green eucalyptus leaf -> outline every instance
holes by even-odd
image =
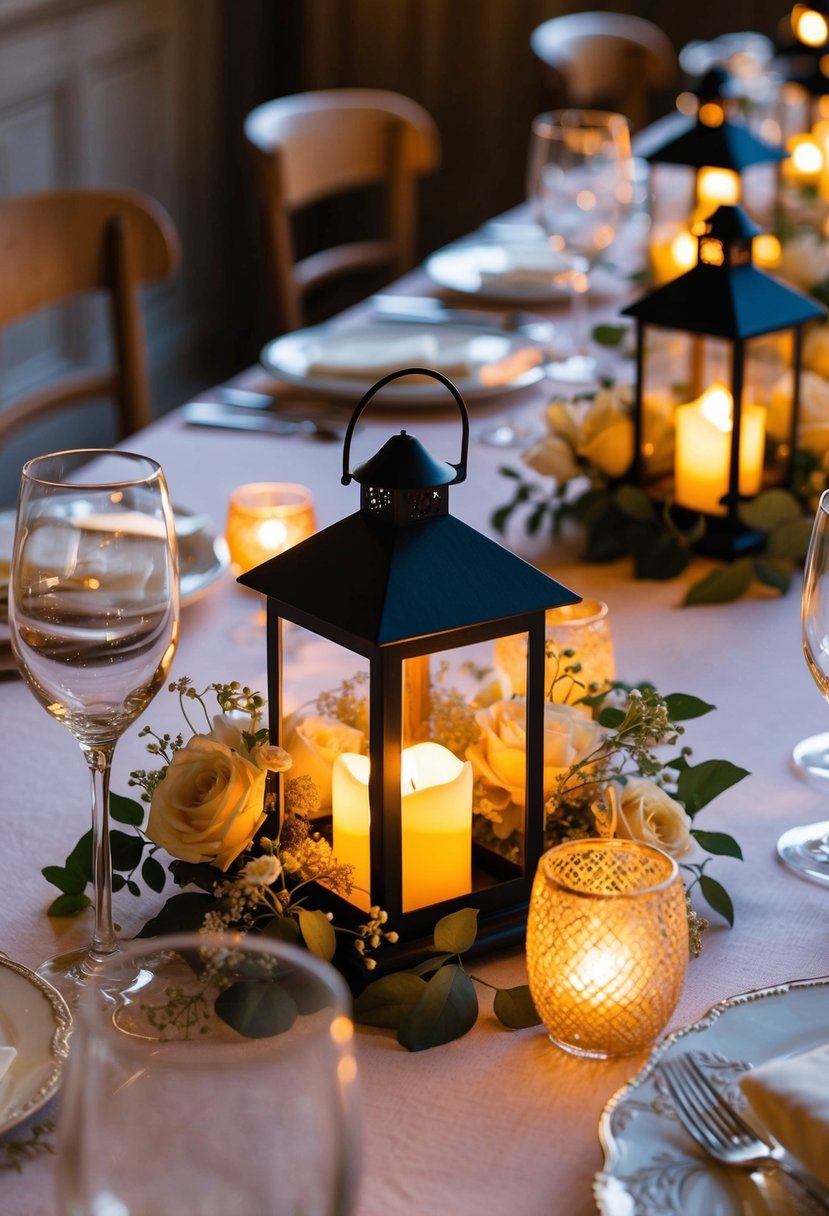
[[[263,930],[263,936],[271,937],[278,940],[294,944],[298,942],[300,934],[298,922],[291,916],[274,915],[267,923]]]
[[[87,884],[85,879],[79,872],[58,866],[53,865],[44,867],[41,872],[45,879],[64,893],[70,895],[78,894],[84,890]]]
[[[616,504],[623,513],[630,518],[645,523],[651,523],[656,521],[657,517],[655,509],[649,497],[641,488],[626,484],[619,487],[616,493]]]
[[[218,1016],[240,1034],[248,1038],[264,1038],[284,1033],[292,1027],[298,1015],[297,1006],[292,996],[278,980],[264,979],[233,983],[217,997],[214,1007]]]
[[[634,574],[637,579],[650,579],[656,581],[666,581],[677,576],[685,570],[692,557],[691,549],[672,533],[667,531],[656,534],[650,529],[650,536],[646,537],[642,534],[632,539],[632,547],[634,554]]]
[[[664,698],[670,718],[675,722],[680,722],[703,716],[714,710],[715,706],[689,694],[675,693],[668,695]]]
[[[414,1007],[426,989],[428,983],[418,976],[404,971],[388,975],[368,985],[356,999],[354,1005],[355,1021],[360,1024],[397,1030],[402,1021]]]
[[[749,775],[748,771],[726,760],[712,759],[686,768],[680,772],[677,782],[677,799],[683,803],[687,813],[692,817],[701,809],[721,793]]]
[[[153,891],[159,893],[163,890],[166,878],[166,872],[160,862],[154,856],[147,856],[144,860],[142,865],[141,872],[142,877],[147,886]]]
[[[126,886],[130,894],[136,897],[140,897],[141,894],[141,890],[138,884],[131,879],[126,879]]]
[[[437,923],[434,932],[434,943],[436,950],[453,954],[462,954],[474,944],[477,934],[477,926],[478,908],[465,908],[441,918]]]
[[[467,1033],[476,1022],[478,1011],[478,1002],[473,982],[465,971],[457,965],[449,964],[437,971],[428,982],[416,1003],[399,1025],[397,1037],[401,1045],[412,1051],[419,1051],[451,1042]]]
[[[600,725],[608,728],[614,730],[620,726],[626,717],[625,712],[619,708],[610,706],[601,710],[598,716],[598,721]]]
[[[145,809],[139,802],[112,792],[109,797],[109,814],[112,820],[128,826],[142,826],[144,819]]]
[[[703,604],[731,602],[741,597],[749,587],[753,573],[753,564],[750,558],[742,558],[729,565],[716,569],[690,587],[685,597],[684,604],[690,606]]]
[[[491,517],[491,524],[495,531],[499,533],[503,533],[510,517],[515,509],[516,504],[514,502],[501,507],[494,511]]]
[[[421,976],[435,971],[445,963],[454,957],[454,952],[446,952],[431,957],[409,969],[409,973]]]
[[[336,935],[331,923],[321,910],[300,908],[298,911],[300,931],[304,942],[309,951],[329,963],[333,957],[336,947]]]
[[[133,871],[140,863],[146,843],[140,836],[123,832],[113,829],[110,833],[110,844],[113,869],[121,871]]]
[[[67,917],[76,916],[92,903],[87,894],[80,893],[66,893],[59,896],[51,903],[46,914],[51,917]]]
[[[766,554],[770,557],[787,558],[798,560],[805,558],[811,534],[812,521],[803,516],[796,519],[786,521],[775,527],[768,537],[766,547]]]
[[[734,923],[734,911],[731,899],[724,887],[716,880],[703,873],[699,881],[701,892],[709,906],[726,920],[731,928]]]
[[[600,345],[611,348],[617,347],[624,341],[629,329],[625,326],[616,326],[608,324],[597,324],[592,331],[592,337],[593,341]]]
[[[111,885],[113,893],[116,893],[122,890],[127,884],[127,880],[124,874],[115,872],[112,874]]]
[[[533,1002],[528,985],[521,985],[507,989],[499,989],[496,993],[493,1006],[494,1012],[499,1021],[505,1026],[511,1029],[522,1029],[538,1025],[542,1022]]]
[[[756,558],[754,563],[755,575],[759,581],[774,588],[784,595],[788,592],[791,584],[791,576],[789,572],[779,561]]]
[[[733,837],[726,833],[706,831],[698,829],[692,829],[691,834],[703,849],[713,854],[728,856],[743,860],[743,855],[739,844]]]
[[[521,479],[521,474],[516,470],[508,466],[499,466],[498,472],[503,476],[514,479],[519,480]]]
[[[750,528],[763,532],[770,532],[783,522],[802,518],[802,508],[794,495],[785,490],[777,488],[762,492],[752,499],[739,504],[737,513],[741,523]]]
[[[526,530],[528,535],[532,536],[536,535],[540,528],[547,510],[547,504],[539,501],[530,514],[526,522]]]
[[[65,860],[66,868],[83,876],[85,882],[92,882],[94,877],[92,832],[91,828],[81,837]]]
[[[199,892],[182,892],[170,897],[156,916],[150,919],[142,928],[136,936],[140,938],[149,938],[177,932],[197,931],[202,926],[206,912],[216,906],[216,900],[212,896]]]

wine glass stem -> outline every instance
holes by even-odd
[[[102,962],[117,950],[117,943],[112,920],[112,866],[109,836],[109,821],[108,806],[111,766],[114,745],[93,746],[81,745],[91,776],[94,894],[94,932],[89,954],[94,961]]]
[[[572,347],[574,355],[585,356],[589,354],[588,301],[589,278],[587,270],[578,269],[572,272],[570,288],[571,300]]]

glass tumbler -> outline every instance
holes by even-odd
[[[649,1047],[663,1030],[681,993],[688,959],[688,930],[684,887],[675,861],[654,846],[615,839],[591,839],[567,842],[547,852],[540,860],[531,896],[527,934],[527,964],[530,989],[538,1011],[552,1041],[572,1054],[597,1058],[632,1055]]]

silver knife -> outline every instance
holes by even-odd
[[[216,402],[198,402],[187,403],[183,408],[183,415],[186,422],[191,425],[264,433],[282,437],[295,436],[306,437],[323,441],[341,441],[342,435],[338,430],[320,424],[310,419],[289,419],[257,411],[247,412],[226,407]]]

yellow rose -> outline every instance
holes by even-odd
[[[541,475],[553,477],[560,485],[580,475],[582,471],[574,459],[573,449],[567,440],[556,435],[547,435],[523,452],[522,461]]]
[[[164,777],[153,792],[147,829],[150,838],[174,857],[190,862],[210,862],[224,872],[248,845],[265,818],[263,807],[267,772],[216,738],[196,735],[175,753]]]
[[[577,453],[605,475],[612,478],[620,477],[627,472],[632,462],[634,453],[634,425],[630,410],[630,391],[627,386],[615,387],[599,391],[582,418]]]
[[[829,325],[821,324],[809,329],[806,333],[803,344],[802,365],[805,370],[812,371],[827,379],[829,378]]]
[[[624,786],[615,785],[611,788],[615,796],[617,816],[615,834],[621,838],[654,845],[675,857],[683,856],[691,848],[692,840],[690,834],[691,820],[682,806],[663,789],[648,779],[631,777]]]
[[[829,382],[816,372],[806,371],[801,374],[800,391],[800,410],[798,430],[798,447],[807,450],[822,459],[829,450]],[[787,373],[772,389],[769,405],[767,429],[772,436],[779,439],[785,438],[787,432],[786,423],[791,407],[792,380],[791,373]]]
[[[479,742],[467,748],[466,757],[471,761],[476,779],[482,783],[497,835],[506,837],[519,820],[515,810],[525,805],[526,743],[526,703],[522,697],[507,701],[501,701],[478,711],[475,716],[482,733]],[[544,708],[544,798],[548,798],[554,791],[557,779],[575,763],[585,758],[601,747],[605,730],[592,720],[586,707],[546,702]]]
[[[336,720],[313,716],[298,719],[296,714],[285,722],[285,745],[294,760],[291,769],[291,777],[310,776],[319,794],[321,809],[331,807],[331,772],[333,764],[338,755],[344,752],[364,754],[366,750],[366,737],[363,732]]]

